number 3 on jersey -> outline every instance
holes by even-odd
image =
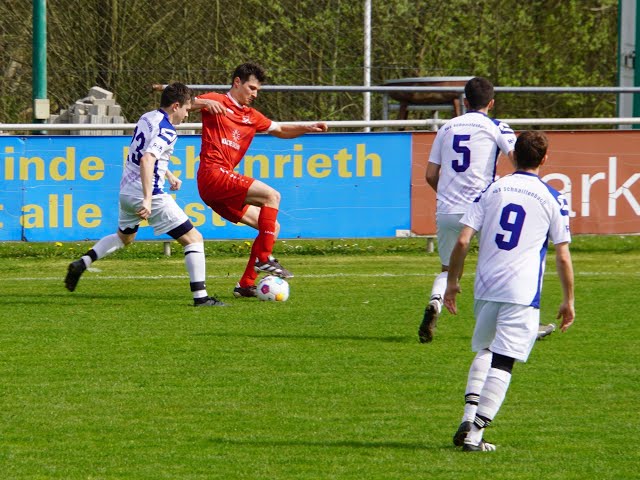
[[[505,250],[511,250],[517,246],[521,235],[526,213],[524,209],[521,205],[511,203],[505,206],[502,210],[500,218],[500,225],[502,229],[509,233],[508,240],[504,239],[508,236],[505,234],[497,234],[495,238],[495,242],[500,249]]]
[[[141,151],[144,147],[146,142],[143,131],[138,134],[138,128],[136,127],[133,133],[133,137],[130,149],[133,148],[135,144],[134,142],[137,142],[137,145],[134,150],[129,152],[128,160],[132,162],[137,165],[140,165],[140,161],[143,155],[142,155]]]
[[[471,153],[470,149],[466,146],[461,144],[462,142],[466,142],[470,140],[471,135],[453,135],[453,145],[452,147],[455,152],[462,154],[462,160],[457,158],[452,161],[452,167],[456,172],[460,173],[465,171],[469,168],[470,162]]]

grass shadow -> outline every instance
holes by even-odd
[[[261,447],[314,447],[325,448],[330,447],[360,449],[385,449],[417,451],[436,450],[451,450],[453,447],[441,445],[428,445],[424,443],[416,442],[382,441],[368,441],[346,440],[327,441],[313,440],[279,439],[252,439],[248,440],[217,437],[208,439],[208,443],[215,444]]]
[[[209,332],[205,333],[197,333],[193,336],[219,337],[222,338],[254,338],[277,339],[296,339],[319,340],[326,340],[333,341],[337,340],[356,341],[378,341],[386,343],[413,343],[415,341],[406,336],[373,336],[351,335],[323,335],[301,334],[262,334],[258,333],[254,334],[217,332]]]

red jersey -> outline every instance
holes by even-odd
[[[202,132],[202,140],[200,156],[200,167],[205,168],[214,167],[222,167],[232,171],[242,159],[257,132],[267,131],[273,122],[254,108],[240,105],[227,94],[222,94],[211,92],[198,96],[198,98],[215,100],[221,103],[226,109],[226,115],[213,114],[204,109],[201,110],[203,127]]]

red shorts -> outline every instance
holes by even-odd
[[[203,201],[217,213],[231,222],[236,223],[241,220],[249,206],[245,204],[245,199],[249,188],[254,181],[253,178],[219,167],[199,169],[197,177],[199,194]]]

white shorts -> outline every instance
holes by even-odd
[[[483,349],[488,349],[493,352],[507,356],[523,362],[527,360],[536,340],[539,322],[539,309],[530,306],[481,300],[474,300],[474,311],[476,322],[472,340],[472,351],[477,352]]]
[[[463,225],[459,222],[463,215],[464,214],[437,214],[436,217],[437,232],[438,252],[441,260],[441,264],[445,266],[449,266],[450,257]]]
[[[177,204],[172,196],[165,194],[152,196],[151,215],[147,220],[149,225],[153,226],[155,235],[159,235],[164,234],[185,223],[189,218]],[[142,206],[142,197],[120,194],[119,199],[119,229],[124,231],[128,228],[134,228],[141,223],[142,219],[136,213]]]
[[[464,214],[437,214],[436,217],[437,232],[438,250],[442,265],[449,267],[450,257],[459,235],[464,225],[460,223],[460,221]],[[476,236],[479,242],[480,236],[480,232],[476,232]]]

